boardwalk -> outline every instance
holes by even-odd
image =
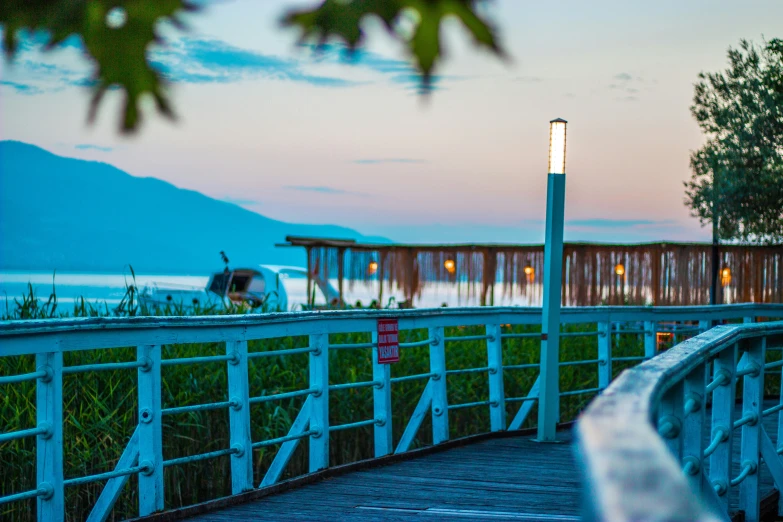
[[[574,458],[571,432],[562,431],[559,444],[542,444],[535,442],[528,436],[495,438],[401,462],[339,476],[248,503],[190,518],[196,522],[273,521],[315,521],[322,520],[395,522],[412,520],[443,521],[461,520],[502,522],[507,521],[580,521],[580,480]],[[773,493],[772,479],[766,467],[762,466],[762,497]],[[768,434],[776,433],[777,414],[764,418]],[[733,488],[732,505],[737,506],[738,490]],[[739,463],[735,462],[734,476],[739,475]],[[739,437],[735,437],[735,448],[738,456]]]
[[[596,515],[615,520],[703,519],[703,502],[715,496],[699,472],[710,464],[691,457],[710,452],[716,485],[730,485],[729,506],[736,512],[739,487],[749,522],[763,522],[761,497],[774,491],[766,465],[755,475],[762,453],[783,485],[783,460],[775,454],[778,408],[760,399],[768,379],[780,379],[779,339],[783,338],[783,322],[751,323],[755,317],[783,316],[783,308],[774,304],[691,308],[609,307],[564,310],[567,337],[595,338],[596,346],[571,346],[560,366],[570,384],[561,394],[587,397],[605,388],[577,423],[584,468],[580,470],[570,430],[559,431],[560,443],[535,443],[532,431],[513,431],[529,418],[531,399],[551,418],[544,431],[554,433],[557,403],[539,389],[550,373],[533,361],[541,310],[516,308],[395,311],[399,330],[417,332],[402,344],[401,363],[393,369],[377,360],[378,322],[389,320],[387,311],[275,314],[259,316],[105,318],[15,322],[0,325],[1,358],[36,357],[28,373],[0,375],[0,386],[35,383],[35,401],[17,394],[36,421],[0,431],[0,443],[36,437],[35,483],[25,489],[14,475],[0,500],[24,521],[34,501],[38,522],[73,518],[95,520],[138,515],[156,520],[486,520],[579,520],[583,504]],[[74,391],[72,375],[120,370],[136,375],[136,399],[124,405],[137,408],[139,419],[115,467],[84,476],[65,471],[80,454],[66,449],[63,417],[75,411],[65,398]],[[166,417],[205,410],[228,411],[209,440],[195,437],[185,456],[165,444],[177,422]],[[184,485],[166,478],[165,469],[208,460],[213,462],[190,479],[234,495],[178,509],[176,491]],[[207,364],[224,385],[162,406],[163,391],[183,385],[178,376],[192,373],[163,371],[166,366],[200,367]],[[268,394],[265,371],[291,356],[303,356],[290,363],[302,381],[291,391]],[[330,468],[338,444],[371,444],[376,459]],[[104,350],[136,345],[136,360],[84,359],[77,365],[65,353]],[[293,420],[289,429],[258,436],[257,426],[265,417],[252,408],[268,408],[268,414],[283,407]],[[414,411],[394,411],[394,388],[410,380],[423,383]],[[707,330],[656,357],[657,333],[680,337]],[[294,472],[286,467],[299,444],[311,473],[280,482]],[[450,440],[449,419],[458,413],[471,427],[469,439]],[[371,440],[332,438],[330,433],[372,426]],[[251,448],[276,448],[270,465],[259,470]],[[363,389],[373,392],[340,404],[347,416],[328,407],[345,397],[343,390]],[[432,432],[433,447],[409,451],[422,429]],[[740,428],[732,448],[722,442],[724,429],[733,423]],[[65,501],[68,496],[95,499],[82,507]],[[681,441],[688,449],[685,457],[667,452]],[[742,320],[742,324],[708,328],[712,321]],[[648,422],[657,414],[663,415],[660,434]],[[128,488],[137,489],[137,503],[121,497]],[[361,375],[343,371],[340,364],[364,368]],[[715,408],[705,419],[700,396]],[[754,421],[767,410],[764,430]],[[620,366],[648,359],[615,375]],[[216,343],[219,351],[204,351],[203,345]],[[353,364],[336,353],[354,353]],[[631,334],[630,347],[617,339]]]
[[[336,477],[254,502],[203,515],[193,519],[200,522],[215,521],[292,521],[296,520],[395,521],[426,519],[434,521],[463,520],[491,520],[495,522],[528,520],[579,521],[579,486],[572,452],[570,433],[562,433],[563,444],[539,444],[526,437],[492,439],[398,463]]]

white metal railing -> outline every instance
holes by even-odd
[[[541,309],[530,308],[467,308],[423,310],[312,312],[236,316],[100,318],[18,321],[0,323],[0,357],[36,356],[36,371],[22,375],[0,375],[0,387],[31,380],[36,383],[36,427],[0,434],[0,443],[25,437],[36,437],[36,488],[0,498],[0,504],[36,498],[38,520],[63,520],[65,488],[96,481],[106,483],[88,519],[105,521],[129,476],[138,476],[139,514],[143,516],[165,509],[163,468],[230,455],[232,494],[253,489],[253,449],[280,446],[259,487],[278,483],[300,440],[309,443],[309,469],[311,473],[329,467],[330,433],[365,426],[373,426],[375,457],[408,451],[425,417],[431,416],[433,444],[449,440],[449,413],[457,409],[479,407],[489,408],[490,432],[519,429],[538,400],[538,379],[524,397],[507,397],[504,391],[504,372],[539,367],[539,364],[504,365],[504,339],[541,337],[539,333],[503,333],[501,325],[541,325]],[[63,375],[120,369],[137,371],[138,424],[114,469],[83,477],[63,477]],[[596,336],[597,358],[561,362],[558,366],[587,365],[596,367],[597,387],[584,390],[564,390],[559,396],[594,394],[608,386],[612,376],[612,363],[648,359],[656,352],[656,334],[662,322],[681,324],[667,327],[676,335],[695,333],[693,329],[708,330],[711,321],[783,316],[783,305],[733,305],[712,307],[600,307],[563,309],[561,324],[597,324],[597,329],[585,332],[565,332],[563,336]],[[163,418],[171,414],[214,409],[227,411],[230,445],[220,450],[167,460],[163,453]],[[162,366],[224,363],[227,374],[227,400],[210,404],[186,405],[163,409],[161,404]],[[253,358],[309,354],[309,382],[306,389],[272,395],[250,397],[247,362]],[[393,376],[389,365],[378,363],[377,319],[398,318],[400,331],[427,329],[427,339],[400,345],[401,349],[428,346],[430,366],[428,373]],[[294,397],[307,397],[286,435],[272,439],[252,441],[250,405]],[[364,386],[373,390],[373,417],[339,425],[330,425],[329,392]],[[368,350],[372,351],[372,381],[330,384],[329,353],[333,350]],[[427,381],[423,392],[396,446],[393,441],[391,386],[410,380]],[[447,377],[471,372],[488,374],[487,400],[462,404],[448,404]],[[63,365],[64,352],[108,349],[137,345],[136,360],[68,367]],[[486,341],[486,366],[475,368],[455,368],[448,366],[447,344],[467,341]],[[224,343],[226,354],[174,359],[162,358],[162,344]],[[308,335],[308,346],[275,351],[249,352],[247,341]],[[644,355],[612,358],[613,335],[644,335]],[[329,344],[329,334],[371,332],[371,343]],[[483,335],[445,337],[444,327],[485,326]],[[510,423],[506,419],[507,406],[521,403]],[[538,409],[559,408],[559,402],[541,403]]]
[[[578,450],[585,486],[585,520],[637,521],[642,520],[729,520],[730,498],[738,490],[738,508],[749,522],[760,521],[762,493],[760,486],[761,466],[768,468],[778,491],[783,490],[783,404],[778,380],[774,406],[764,409],[765,377],[780,379],[783,362],[777,354],[771,363],[767,355],[783,350],[783,321],[753,324],[719,326],[681,343],[674,348],[621,374],[584,412],[577,424]],[[768,434],[763,424],[764,417],[777,414],[776,433]],[[734,451],[734,442],[739,437],[739,456]]]

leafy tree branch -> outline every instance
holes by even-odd
[[[153,96],[159,115],[174,119],[165,78],[151,64],[148,56],[151,46],[164,44],[158,30],[161,23],[168,23],[184,30],[183,14],[198,11],[198,6],[189,0],[5,0],[0,11],[0,23],[4,27],[3,49],[8,60],[12,60],[17,52],[21,38],[34,32],[45,35],[44,49],[52,49],[74,35],[80,38],[87,58],[94,64],[93,93],[87,120],[92,122],[107,90],[116,88],[124,92],[124,106],[121,121],[121,132],[137,131],[141,118],[139,104],[143,96]],[[487,0],[322,0],[313,8],[286,12],[281,25],[300,29],[300,40],[323,44],[332,39],[343,41],[349,50],[354,50],[367,40],[362,25],[367,18],[378,17],[390,35],[404,44],[421,76],[422,92],[428,92],[436,65],[442,57],[440,25],[446,17],[454,17],[463,24],[472,36],[476,45],[488,49],[497,56],[505,56],[493,28],[477,11],[477,6]]]

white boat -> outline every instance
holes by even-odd
[[[141,302],[150,306],[178,306],[186,308],[198,307],[203,308],[214,306],[226,307],[231,304],[248,306],[252,309],[261,312],[288,311],[298,304],[289,302],[289,293],[286,288],[286,281],[293,278],[307,278],[306,268],[288,266],[268,265],[260,265],[255,268],[226,269],[212,274],[205,288],[191,287],[161,283],[156,283],[142,290],[140,297]],[[321,279],[316,272],[312,277],[321,294],[316,301],[339,305],[339,293],[329,282]]]

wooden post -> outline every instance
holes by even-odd
[[[612,376],[611,340],[610,329],[610,323],[606,322],[601,322],[597,324],[598,332],[598,357],[599,361],[598,368],[598,387],[602,390],[609,386]]]
[[[309,347],[315,351],[309,352],[309,363],[310,387],[319,390],[311,395],[312,405],[310,419],[310,429],[319,431],[309,438],[309,471],[313,472],[329,467],[329,345],[328,334],[311,334]]]
[[[694,492],[703,495],[707,487],[711,487],[706,482],[703,455],[706,424],[705,366],[701,365],[687,376],[685,380],[684,397],[683,441],[683,464],[686,468],[686,476],[689,481]]]
[[[344,272],[345,252],[345,248],[341,247],[337,249],[338,253],[338,287],[339,301],[338,306],[341,308],[345,308],[344,289]]]
[[[306,247],[306,254],[307,258],[306,262],[307,270],[307,295],[306,300],[308,307],[312,307],[314,304],[312,297],[313,280],[313,276],[312,271],[313,271],[311,254],[312,250],[312,247]]]
[[[732,463],[733,426],[734,418],[736,382],[736,361],[737,349],[736,344],[733,348],[722,350],[714,362],[712,380],[721,375],[725,376],[726,381],[712,391],[712,425],[711,440],[722,435],[723,442],[719,443],[715,451],[709,456],[710,462],[709,480],[711,485],[717,492],[721,506],[726,513],[729,508],[729,499]]]
[[[146,470],[139,474],[139,508],[140,516],[149,515],[164,508],[164,495],[162,437],[161,390],[161,345],[145,345],[137,347],[137,360],[145,365],[138,368],[139,448],[139,465]]]
[[[783,409],[778,414],[778,420],[776,444],[776,451],[779,455],[783,450],[780,448],[783,448],[783,426]],[[780,495],[778,503],[778,515],[783,515],[783,495]],[[783,404],[783,391],[780,394],[779,404]],[[781,367],[781,372],[780,379],[783,384],[783,367]]]
[[[37,497],[37,517],[39,522],[60,521],[65,519],[63,461],[62,375],[63,357],[61,352],[40,353],[36,357],[37,371],[46,371],[46,376],[38,379],[36,387],[36,405],[37,427],[46,429],[45,433],[38,435],[36,439],[36,464],[38,489],[43,489],[45,494]]]
[[[386,253],[383,251],[379,251],[379,264],[378,279],[379,283],[378,304],[378,308],[383,308],[383,288],[385,276]]]
[[[443,327],[429,328],[429,337],[432,341],[430,345],[430,372],[434,374],[431,378],[433,385],[431,409],[432,413],[433,444],[439,444],[448,440],[449,436],[448,404],[447,395],[445,350],[444,331]]]
[[[659,407],[658,416],[658,428],[660,436],[665,440],[667,446],[678,462],[682,462],[683,450],[683,392],[684,384],[681,382],[676,384],[664,394]]]
[[[499,324],[494,324],[490,325],[486,325],[487,345],[487,354],[489,373],[490,425],[492,433],[493,432],[506,430],[506,412],[504,396],[504,388],[502,354],[502,347],[501,328]]]
[[[379,352],[378,347],[378,335],[377,328],[372,331],[372,346],[373,380],[377,383],[373,388],[373,404],[374,418],[376,422],[374,426],[374,453],[376,458],[393,453],[394,449],[393,443],[390,368],[390,364],[379,364],[378,359]]]
[[[232,404],[229,410],[230,436],[230,447],[236,451],[231,458],[232,491],[234,495],[253,489],[253,456],[251,435],[249,393],[248,360],[248,349],[246,341],[231,341],[226,343],[226,354],[235,358],[227,362],[228,382],[228,397]]]
[[[758,522],[760,518],[760,461],[759,457],[761,440],[764,383],[764,373],[766,338],[756,338],[748,341],[747,359],[746,366],[758,368],[756,372],[744,375],[743,382],[743,391],[742,414],[743,418],[753,417],[753,420],[744,424],[741,429],[741,442],[740,471],[747,466],[751,466],[752,470],[740,484],[740,498],[739,509],[745,511],[745,521],[750,522]]]

